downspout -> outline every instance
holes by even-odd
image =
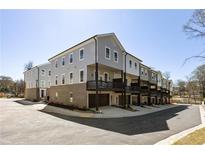
[[[141,65],[139,63],[139,75],[138,82],[139,90],[138,101],[137,105],[140,106],[141,106]]]
[[[36,82],[37,86],[36,84],[37,89],[36,94],[38,102],[40,99],[40,92],[39,85],[40,81],[39,80],[39,67],[37,67],[38,71],[38,73],[37,84]]]
[[[99,95],[98,92],[99,94],[98,80],[98,60],[97,45],[97,41],[96,37],[94,37],[95,43],[95,75],[96,89],[95,101],[96,111],[99,111]]]
[[[127,84],[126,77],[126,60],[127,52],[125,52],[125,63],[124,76],[124,82],[123,86],[124,92],[124,107],[127,108],[127,104],[126,91]]]
[[[171,97],[170,92],[171,94],[170,90],[171,86],[171,82],[169,82],[169,105],[171,102],[170,101]]]

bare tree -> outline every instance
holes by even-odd
[[[205,97],[205,64],[198,66],[193,72],[193,77],[198,81],[200,89],[201,97],[202,101]]]
[[[205,37],[205,10],[195,10],[192,16],[189,20],[185,26],[184,24],[184,31],[189,37],[190,38],[200,38],[204,39]]]
[[[167,72],[167,71],[163,73],[163,75],[165,78],[165,79],[169,80],[171,75],[170,76],[170,72]]]
[[[188,96],[188,103],[190,103],[190,100],[193,98],[196,105],[196,99],[198,92],[199,94],[199,89],[198,82],[195,80],[194,80],[193,76],[189,76],[191,77],[187,77],[186,92],[187,90]]]
[[[23,80],[21,78],[20,80],[16,80],[14,84],[15,90],[15,95],[18,96],[23,96],[25,87],[25,84]]]
[[[182,97],[182,94],[184,96],[185,95],[186,87],[185,89],[186,86],[186,82],[182,80],[178,80],[177,83],[179,96]]]
[[[183,27],[184,32],[189,36],[187,37],[191,39],[196,38],[205,39],[205,10],[201,9],[202,10],[195,10],[192,16],[189,20]],[[188,61],[193,58],[197,58],[203,60],[205,60],[205,50],[200,53],[192,56],[185,59],[183,65]]]
[[[25,71],[29,70],[33,67],[33,63],[34,62],[30,61],[26,64],[25,63],[24,69]]]

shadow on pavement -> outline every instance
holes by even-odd
[[[185,105],[181,105],[173,108],[144,115],[132,117],[114,118],[95,118],[77,117],[73,117],[55,113],[50,113],[42,111],[44,110],[40,111],[59,118],[85,125],[93,127],[110,131],[128,135],[134,135],[138,134],[154,132],[158,131],[169,130],[169,128],[166,121],[176,116],[178,112],[182,111],[188,108],[189,107]]]
[[[29,105],[42,104],[47,104],[45,102],[39,101],[41,102],[36,102],[24,100],[16,100],[18,101],[13,101],[22,105]]]

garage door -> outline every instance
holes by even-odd
[[[122,99],[122,95],[119,95],[119,105],[123,106],[124,105]],[[126,95],[126,100],[127,104],[130,104],[130,95]]]
[[[109,104],[109,94],[99,94],[99,106],[108,106]],[[95,100],[96,94],[89,94],[89,108],[91,108],[95,107]]]

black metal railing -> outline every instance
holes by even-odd
[[[118,92],[116,91],[122,91],[123,89],[123,83],[119,82],[115,82],[115,81],[113,82],[109,81],[105,81],[99,80],[98,82],[98,86],[99,90],[110,90]],[[87,81],[87,90],[96,90],[96,81],[94,80],[90,80],[92,81]],[[127,86],[125,87],[127,92],[138,92],[140,91],[140,87],[135,85],[133,86]]]
[[[112,90],[113,86],[112,82],[99,80],[98,82],[98,86],[99,90]],[[96,88],[96,81],[94,80],[90,81],[87,81],[87,90],[95,90]]]

